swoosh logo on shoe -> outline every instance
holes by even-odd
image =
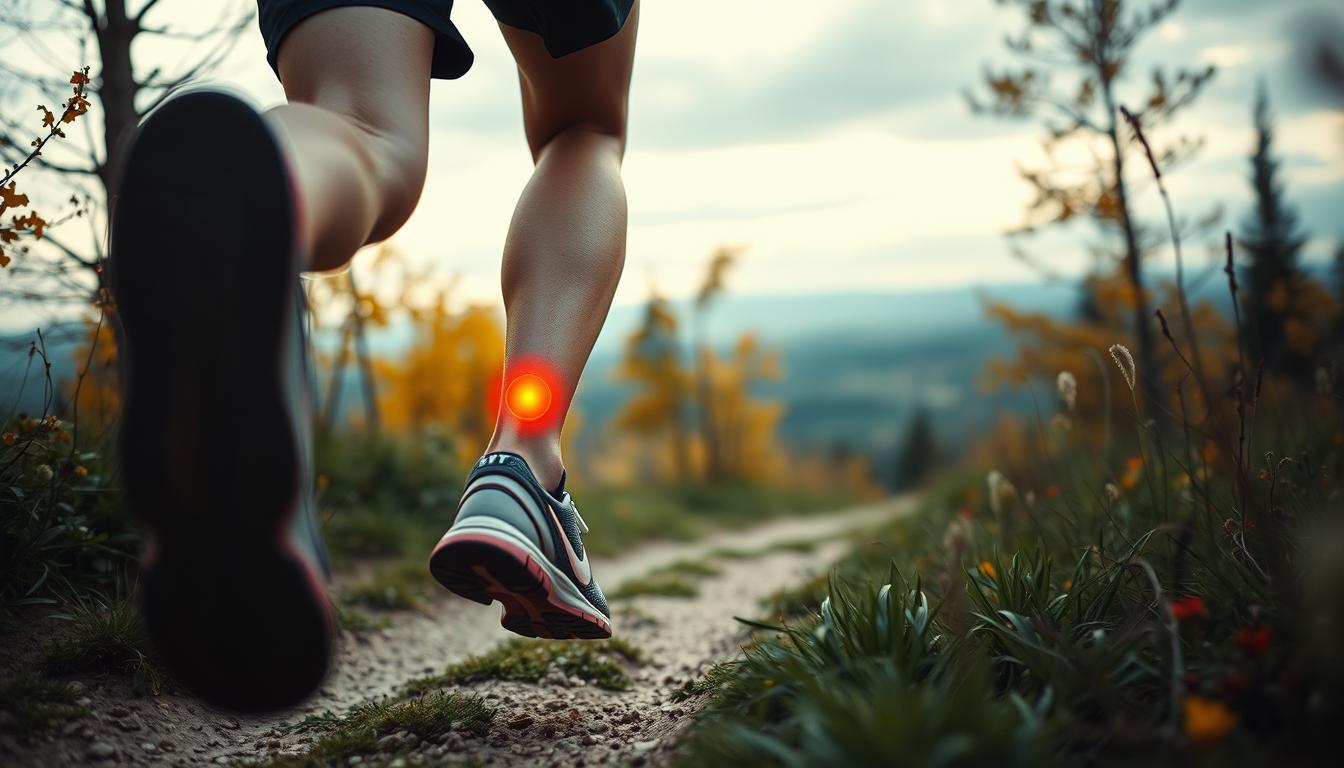
[[[578,556],[572,546],[569,539],[554,510],[550,504],[545,504],[546,508],[556,527],[561,533],[560,539],[579,586],[587,586],[591,581],[591,570],[590,563],[584,558]]]

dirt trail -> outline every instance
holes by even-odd
[[[616,634],[643,649],[647,662],[628,668],[634,683],[627,691],[607,691],[555,674],[538,684],[498,681],[446,689],[478,694],[497,710],[493,727],[483,739],[452,733],[438,743],[417,744],[414,755],[390,762],[400,765],[472,756],[490,765],[658,764],[669,753],[673,735],[694,712],[691,704],[670,704],[669,693],[713,664],[734,656],[745,634],[732,616],[761,616],[760,599],[821,572],[846,550],[842,534],[867,528],[910,509],[913,500],[900,498],[832,515],[781,520],[747,530],[717,534],[693,543],[656,543],[619,558],[595,561],[594,571],[610,594],[628,580],[680,560],[710,560],[720,573],[697,580],[699,595],[689,598],[646,596],[614,601]],[[10,765],[162,763],[176,765],[223,764],[302,750],[307,737],[278,730],[310,713],[342,712],[351,705],[397,691],[409,679],[442,671],[446,665],[486,651],[514,636],[499,626],[499,605],[483,606],[442,592],[422,610],[391,613],[392,626],[358,635],[344,632],[336,669],[319,693],[299,710],[271,717],[236,717],[210,709],[189,696],[169,690],[156,697],[134,697],[125,681],[107,679],[76,682],[91,713],[30,743],[0,735],[0,753]],[[723,548],[762,552],[750,558],[712,557]],[[817,543],[809,552],[771,546],[802,541]]]

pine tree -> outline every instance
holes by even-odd
[[[1251,158],[1251,182],[1256,198],[1254,209],[1243,225],[1239,240],[1246,263],[1242,270],[1247,321],[1245,341],[1255,360],[1263,359],[1266,369],[1303,382],[1312,374],[1311,362],[1291,350],[1286,343],[1284,326],[1294,311],[1297,288],[1301,278],[1298,262],[1299,252],[1308,239],[1298,230],[1297,214],[1286,202],[1283,187],[1278,178],[1279,161],[1273,154],[1273,130],[1267,91],[1262,81],[1258,91],[1254,111],[1257,139],[1256,149]]]
[[[938,460],[937,442],[927,410],[921,407],[914,414],[907,429],[906,435],[897,455],[894,480],[897,489],[910,489],[918,486],[928,477]]]

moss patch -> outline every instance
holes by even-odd
[[[8,713],[13,719],[7,723],[0,723],[0,731],[7,725],[17,732],[30,732],[46,728],[59,723],[87,716],[89,711],[75,703],[76,693],[68,684],[43,678],[27,673],[0,681],[0,711]]]
[[[443,673],[413,680],[406,685],[407,693],[418,693],[444,685],[469,684],[491,680],[505,680],[537,682],[553,671],[580,678],[600,687],[612,690],[627,690],[632,682],[621,663],[636,664],[643,663],[643,653],[638,647],[622,639],[614,638],[604,641],[511,640],[486,653],[471,657],[447,668]]]
[[[628,580],[608,596],[614,600],[626,599],[638,596],[693,597],[697,596],[699,591],[696,585],[683,576],[667,573],[653,573],[645,577]]]
[[[454,694],[438,693],[406,700],[385,700],[366,703],[355,708],[345,717],[334,719],[330,715],[307,718],[294,729],[323,731],[306,753],[299,755],[282,755],[250,764],[256,768],[307,768],[343,763],[351,756],[374,753],[397,754],[412,751],[409,744],[387,746],[380,744],[380,740],[392,733],[410,733],[422,740],[433,739],[455,729],[483,736],[488,731],[495,712],[477,698]]]
[[[730,661],[714,665],[699,677],[686,683],[671,694],[671,701],[680,702],[695,696],[716,691],[724,684],[732,680],[740,661]]]

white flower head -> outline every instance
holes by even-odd
[[[1070,371],[1061,371],[1057,376],[1057,388],[1060,399],[1063,401],[1069,411],[1074,411],[1076,407],[1077,391],[1077,382],[1075,377]]]
[[[992,512],[997,516],[1001,514],[1007,503],[1017,498],[1017,491],[1015,487],[1004,475],[997,470],[992,470],[987,477],[987,483],[989,494],[989,499]]]
[[[39,482],[46,483],[51,481],[54,475],[52,467],[47,464],[40,464],[35,468],[35,473]]]
[[[1112,502],[1118,499],[1120,495],[1120,489],[1113,483],[1109,482],[1105,484],[1104,489],[1106,495]]]
[[[1113,344],[1109,349],[1110,354],[1132,393],[1135,389],[1136,383],[1136,367],[1130,351],[1123,344]]]

